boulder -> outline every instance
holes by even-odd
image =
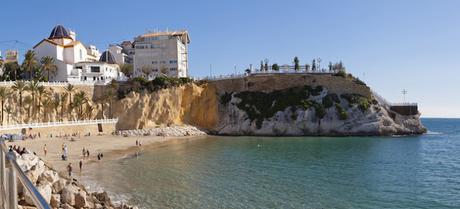
[[[68,204],[64,204],[62,207],[62,209],[74,209],[74,207],[72,207],[72,206]]]
[[[61,197],[63,203],[66,203],[70,205],[75,205],[75,196],[80,192],[78,187],[75,186],[71,184],[67,185],[62,189]]]
[[[50,205],[51,207],[56,208],[60,207],[60,202],[61,204],[60,198],[61,200],[60,194],[53,194],[52,196],[51,194]]]
[[[56,172],[52,170],[48,170],[44,172],[43,172],[41,176],[40,174],[39,181],[41,180],[45,180],[51,183],[52,184],[56,182],[60,179],[57,172]]]
[[[53,193],[61,193],[61,192],[66,185],[67,184],[67,180],[66,180],[62,178],[58,180],[53,184]]]
[[[37,188],[38,191],[43,197],[46,201],[48,203],[50,203],[52,193],[52,189],[50,184],[49,183],[47,184],[39,185]],[[24,199],[27,204],[34,205],[32,198],[28,192],[25,192],[24,197]]]
[[[86,196],[86,192],[82,191],[81,191],[76,194],[75,195],[75,202],[74,207],[77,208],[82,208],[86,206],[87,204]]]

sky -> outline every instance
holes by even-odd
[[[299,57],[301,63],[311,63],[312,58],[322,58],[324,67],[327,62],[343,61],[348,72],[362,79],[374,90],[391,102],[402,102],[404,98],[402,93],[403,89],[407,90],[406,102],[417,102],[423,117],[460,117],[460,77],[457,73],[460,69],[460,1],[456,0],[281,0],[277,1],[263,0],[202,0],[196,1],[190,0],[162,1],[140,0],[121,1],[115,0],[89,0],[67,1],[51,0],[43,1],[29,0],[27,1],[2,1],[1,8],[0,51],[15,47],[22,54],[48,35],[56,24],[61,24],[77,33],[77,39],[86,44],[96,45],[100,50],[105,50],[109,44],[119,43],[149,31],[186,29],[190,32],[191,42],[189,47],[190,75],[195,76],[230,74],[235,71],[242,72],[252,64],[258,67],[261,60],[268,59],[270,63],[291,64],[294,56]]]

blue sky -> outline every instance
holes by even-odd
[[[138,0],[123,1],[111,0],[79,0],[72,4],[68,1],[49,0],[45,1],[30,1],[3,1],[1,11],[0,50],[14,47],[24,51],[48,36],[54,25],[61,24],[77,32],[77,38],[86,44],[93,44],[103,51],[111,43],[117,43],[148,31],[158,29],[187,29],[191,35],[190,56],[190,73],[194,76],[209,75],[209,64],[213,65],[213,74],[226,74],[234,72],[234,65],[241,72],[251,64],[258,66],[261,60],[267,58],[271,63],[290,64],[294,56],[298,56],[302,63],[306,62],[310,63],[313,58],[321,57],[323,62],[343,60],[349,72],[361,78],[372,88],[390,101],[399,102],[403,100],[402,89],[408,90],[406,100],[418,102],[424,117],[460,117],[460,77],[457,73],[460,69],[460,12],[460,0],[338,0],[296,1],[292,0],[274,1],[251,0],[213,1],[160,1]],[[1,43],[9,40],[19,40],[21,43]]]

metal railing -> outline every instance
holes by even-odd
[[[117,123],[118,122],[118,118],[115,118],[111,119],[104,119],[84,120],[67,121],[51,122],[37,123],[19,124],[15,124],[0,126],[0,131],[3,130],[10,130],[26,128],[37,128],[52,127],[61,126],[82,125],[103,124],[113,123]]]
[[[376,100],[383,105],[385,106],[383,107],[389,108],[395,106],[418,106],[418,103],[411,102],[407,102],[395,103],[390,102],[376,92],[372,90],[371,92]]]
[[[43,197],[38,191],[34,184],[29,180],[16,161],[16,156],[14,151],[9,151],[4,143],[3,139],[0,139],[0,198],[0,205],[1,209],[18,209],[18,201],[17,178],[24,188],[30,195],[33,202],[38,209],[51,209],[47,202]]]
[[[249,73],[241,74],[235,73],[237,74],[217,75],[213,76],[197,77],[193,77],[194,80],[212,80],[212,81],[229,79],[242,78],[253,75],[258,75],[279,74],[333,74],[337,72],[335,71],[329,71],[319,70],[315,71],[309,70],[307,71],[303,70],[303,71],[299,70],[297,71],[292,69],[288,70],[284,70],[282,69],[278,71],[273,70],[263,71],[253,71]]]
[[[52,81],[50,82],[37,82],[41,85],[46,86],[61,86],[63,87],[69,85],[67,84],[78,85],[90,86],[97,85],[106,85],[110,83],[109,81],[71,81],[67,82],[61,81]],[[0,86],[10,86],[14,85],[15,81],[0,81]]]

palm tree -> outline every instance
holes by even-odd
[[[88,101],[88,99],[86,93],[84,91],[80,91],[76,93],[74,97],[74,107],[77,107],[78,109],[78,115],[80,119],[82,118],[83,114],[83,105],[87,103]]]
[[[4,102],[9,98],[11,94],[10,90],[6,87],[2,86],[0,86],[0,92],[1,108],[1,125],[3,125],[4,113],[3,115],[4,111]]]
[[[53,98],[52,101],[51,105],[55,112],[56,116],[57,116],[59,112],[58,113],[58,109],[61,103],[61,96],[57,93],[55,93]]]
[[[17,80],[12,87],[12,89],[18,93],[19,97],[19,110],[20,120],[22,120],[22,113],[21,115],[22,109],[22,99],[23,93],[26,89],[26,84],[25,82],[21,80]]]
[[[47,71],[47,79],[49,82],[50,78],[50,73],[55,73],[57,69],[57,67],[54,63],[54,61],[53,57],[47,56],[46,56],[41,59],[42,69],[45,71]]]
[[[9,105],[8,104],[5,108],[5,110],[7,114],[7,124],[10,124],[10,121],[9,123],[10,119],[10,116],[13,110],[11,106]]]
[[[86,116],[88,119],[92,119],[93,110],[94,110],[93,106],[87,103],[86,105],[85,112]]]
[[[65,92],[61,95],[60,100],[61,105],[61,109],[60,118],[62,122],[64,118],[63,119],[64,108],[65,102],[68,95],[69,94]]]
[[[27,116],[29,117],[27,117],[30,121],[30,112],[31,108],[33,105],[33,100],[31,96],[26,96],[24,99],[24,104],[28,105],[27,106]]]
[[[105,118],[104,111],[104,106],[106,102],[107,104],[108,98],[106,94],[102,95],[102,96],[98,98],[97,102],[101,104],[102,119],[103,118]]]
[[[43,86],[39,86],[37,90],[38,98],[38,115],[40,115],[42,100],[43,97],[47,97],[49,94],[48,90]],[[48,98],[47,100],[49,100]]]
[[[30,92],[32,101],[31,106],[32,104],[32,110],[35,111],[35,103],[36,99],[35,97],[37,92],[40,87],[40,83],[39,85],[38,81],[30,81],[27,86],[26,89]],[[29,105],[29,110],[28,117],[30,117],[30,107]]]
[[[110,118],[113,118],[113,111],[112,113],[113,105],[113,100],[115,96],[115,94],[113,90],[112,92],[111,88],[107,93],[106,95],[108,100],[109,100],[110,104],[109,102],[110,105],[109,106],[110,110],[109,108],[109,114]]]
[[[72,104],[72,94],[75,90],[75,87],[69,83],[64,89],[67,93],[69,97],[69,106],[73,105]]]
[[[53,100],[49,99],[51,98],[46,98],[47,96],[43,99],[45,100],[42,100],[41,104],[43,105],[43,117],[42,121],[45,122],[45,119],[47,123],[48,122],[51,120],[48,118],[47,117],[47,113],[50,111],[48,111],[53,104]]]
[[[80,91],[76,93],[74,99],[74,106],[77,107],[78,107],[78,114],[80,119],[82,118],[83,114],[83,105],[87,103],[88,102],[88,98],[85,92],[84,91]]]
[[[37,68],[38,64],[38,62],[35,56],[35,52],[31,50],[28,50],[25,55],[24,60],[22,66],[25,71],[29,73],[29,79],[33,78],[32,77],[32,72]]]

